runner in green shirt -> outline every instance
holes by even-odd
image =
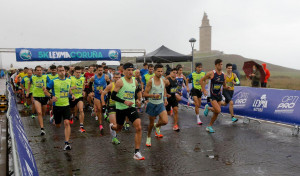
[[[112,94],[112,99],[116,101],[116,115],[117,125],[112,125],[111,128],[116,131],[119,132],[122,128],[124,123],[125,117],[129,117],[128,118],[132,123],[136,131],[135,138],[135,149],[134,156],[133,158],[137,160],[144,160],[145,158],[141,155],[140,150],[139,152],[141,142],[142,134],[141,120],[139,116],[135,107],[135,103],[139,104],[140,103],[141,93],[138,93],[138,99],[136,100],[135,94],[137,87],[138,83],[137,82],[133,77],[133,64],[131,63],[127,63],[123,65],[124,71],[124,77],[123,77],[117,81],[114,90]]]
[[[81,69],[78,65],[77,67],[76,65],[74,75],[76,76],[71,76],[71,90],[75,97],[75,101],[70,100],[69,102],[72,109],[74,109],[75,113],[75,119],[77,116],[77,111],[79,108],[80,116],[79,114],[80,127],[79,131],[83,133],[85,130],[83,125],[84,121],[84,120],[83,101],[85,84],[85,77],[81,76]]]
[[[201,106],[202,88],[200,83],[200,79],[205,76],[205,72],[202,71],[202,63],[197,63],[196,62],[195,67],[196,65],[195,72],[191,73],[187,79],[187,81],[188,83],[190,79],[192,82],[191,96],[192,96],[195,106],[195,111],[198,125],[202,125],[202,122],[199,116],[199,109]],[[187,83],[187,90],[189,93],[189,87]]]
[[[28,75],[23,78],[21,82],[21,86],[24,90],[25,98],[26,98],[26,102],[23,104],[27,107],[29,107],[33,102],[32,91],[33,93],[33,89],[32,85],[30,89],[28,89],[28,88],[30,80],[32,76],[32,71],[30,68],[27,73]],[[32,105],[32,110],[31,117],[34,118],[35,118],[34,111],[35,113],[35,107],[36,106]],[[27,95],[26,97],[28,91],[29,93],[28,97]]]
[[[57,69],[59,77],[55,79],[50,81],[47,85],[47,90],[46,88],[45,93],[49,96],[51,96],[51,95],[48,90],[52,89],[52,100],[54,102],[53,106],[53,111],[55,123],[57,127],[61,127],[61,122],[62,118],[64,120],[65,132],[65,145],[64,150],[71,150],[71,145],[70,147],[69,140],[71,131],[70,122],[69,123],[70,117],[70,113],[69,96],[72,95],[72,100],[75,101],[75,97],[71,90],[71,79],[66,78],[65,75],[65,68],[61,65],[57,67]]]
[[[57,69],[55,65],[51,65],[49,68],[49,69],[51,72],[51,74],[46,75],[48,76],[50,80],[52,80],[56,78],[58,78]],[[50,118],[50,123],[53,123],[53,103],[51,99],[50,99],[48,103],[50,111],[49,110]],[[52,93],[51,89],[50,92],[51,93]]]
[[[46,75],[42,75],[42,67],[38,65],[38,66],[35,67],[35,71],[36,75],[35,75],[30,78],[30,82],[28,84],[28,89],[30,90],[32,85],[33,89],[33,91],[32,92],[34,101],[35,109],[38,115],[38,119],[41,129],[41,134],[42,136],[46,134],[44,128],[43,120],[43,116],[45,116],[45,114],[47,106],[46,106],[49,99],[49,97],[46,97],[45,92],[47,83],[51,82],[50,81],[49,77]],[[29,96],[29,92],[28,91],[26,95],[27,97]]]

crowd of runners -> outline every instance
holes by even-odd
[[[16,94],[25,108],[31,109],[31,119],[37,118],[40,126],[40,135],[45,136],[46,132],[44,128],[44,121],[48,118],[50,123],[59,127],[63,121],[64,126],[65,140],[64,150],[71,150],[70,140],[71,126],[76,118],[80,123],[78,128],[81,133],[85,133],[84,123],[85,115],[88,111],[92,111],[92,114],[99,123],[99,132],[103,133],[103,122],[106,121],[110,122],[109,128],[113,144],[121,144],[117,137],[122,130],[128,130],[130,127],[129,122],[131,122],[135,130],[135,146],[134,159],[141,160],[145,160],[140,151],[140,147],[142,136],[141,120],[138,115],[145,111],[149,116],[149,122],[146,143],[146,147],[151,147],[151,133],[154,129],[155,137],[162,138],[161,127],[167,124],[169,116],[174,118],[173,130],[179,132],[180,128],[178,123],[179,119],[178,114],[178,107],[183,95],[183,89],[186,89],[194,104],[196,117],[195,122],[198,126],[203,124],[200,118],[201,97],[206,95],[211,105],[206,104],[204,110],[204,116],[208,116],[210,110],[213,114],[211,120],[206,129],[207,132],[214,133],[213,124],[217,118],[221,111],[221,106],[225,106],[229,104],[229,108],[233,122],[239,120],[234,115],[232,98],[234,91],[234,85],[239,84],[239,80],[236,74],[232,72],[232,64],[226,64],[226,69],[225,74],[222,70],[223,65],[222,60],[218,59],[215,62],[215,70],[206,73],[202,71],[203,68],[201,63],[195,63],[195,71],[186,78],[183,74],[183,67],[178,65],[170,70],[168,74],[164,73],[163,65],[158,63],[156,65],[144,63],[142,70],[136,69],[132,63],[121,64],[117,70],[110,68],[104,63],[101,65],[91,65],[87,67],[58,66],[52,65],[47,69],[37,66],[30,68],[26,67],[15,72],[10,73],[11,82],[14,88]],[[188,86],[191,82],[192,87]]]

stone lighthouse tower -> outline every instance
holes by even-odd
[[[200,37],[199,41],[200,41],[199,51],[202,52],[211,52],[211,27],[209,23],[208,17],[206,13],[205,12],[202,20],[202,24],[200,28],[200,33],[199,37]]]

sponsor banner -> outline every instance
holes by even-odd
[[[300,95],[300,91],[296,90],[269,89],[263,88],[257,88],[237,86],[235,88],[234,94],[232,99],[234,103],[234,113],[237,115],[244,116],[266,120],[271,121],[289,124],[295,124],[300,125],[300,101],[299,99]],[[189,99],[185,88],[183,91],[183,97],[180,103],[188,105],[194,106]],[[207,102],[207,98],[202,95],[202,99],[201,106],[203,107]],[[229,106],[222,106],[222,112],[229,113]]]
[[[34,157],[30,146],[23,126],[17,107],[16,102],[13,91],[10,85],[9,86],[9,90],[11,97],[9,103],[9,109],[10,107],[9,115],[11,116],[11,120],[14,136],[15,141],[20,165],[22,173],[22,175],[38,175],[38,171]]]
[[[121,59],[121,50],[117,49],[63,49],[31,48],[16,48],[16,58],[17,62],[41,61],[81,61],[98,60],[109,61],[120,61]]]

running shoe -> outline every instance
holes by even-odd
[[[116,136],[116,131],[112,129],[113,123],[110,123],[109,127],[110,125],[110,132],[112,137],[115,138]]]
[[[178,125],[174,125],[173,128],[174,131],[179,131],[180,130]]]
[[[98,116],[96,114],[95,119],[97,122],[98,120]]]
[[[82,133],[86,132],[86,130],[82,127],[81,126],[79,131]]]
[[[70,144],[65,144],[64,149],[64,151],[69,150],[71,150],[71,148]]]
[[[162,138],[163,136],[160,132],[160,127],[156,127],[156,123],[154,123],[155,132],[155,136],[159,138]]]
[[[204,110],[204,115],[207,116],[209,112],[209,108],[208,110],[209,105],[207,104],[206,103]]]
[[[146,141],[146,145],[147,147],[151,147],[151,137],[147,137]]]
[[[135,153],[133,158],[137,160],[145,160],[145,158],[140,154],[142,153],[139,152]]]
[[[124,130],[128,131],[130,127],[129,123],[127,123],[125,122],[124,126]]]
[[[33,115],[32,113],[31,118],[34,119],[35,117],[34,113]]]
[[[50,118],[53,118],[53,111],[51,109],[49,113],[50,113]]]
[[[54,118],[50,116],[50,121],[49,119],[50,124],[52,124],[54,120]]]
[[[44,136],[46,134],[45,130],[41,130],[41,136]]]
[[[117,145],[120,144],[120,141],[115,137],[112,138],[112,143]]]
[[[211,126],[207,126],[206,129],[206,131],[210,133],[214,133],[215,132]]]
[[[232,118],[232,122],[237,122],[239,120],[237,118],[233,117]]]
[[[197,117],[197,123],[198,125],[202,125],[203,124],[201,120],[200,121],[200,117]]]
[[[99,125],[100,132],[101,131],[103,130],[103,125]]]
[[[105,115],[104,118],[104,120],[108,122],[109,123],[110,123],[109,118],[109,116]]]
[[[74,123],[73,118],[72,117],[69,121],[71,125],[72,124]]]

